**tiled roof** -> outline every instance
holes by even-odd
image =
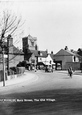
[[[13,54],[20,54],[18,55],[23,54],[24,54],[24,53],[13,45]]]
[[[61,50],[54,55],[55,56],[76,56],[76,54],[68,50],[61,49]]]
[[[12,44],[13,50],[12,54],[20,54],[18,55],[23,54],[24,54],[24,53],[13,45]],[[5,46],[5,51],[7,51],[7,43],[5,41],[4,44],[6,47]],[[2,49],[0,45],[0,53],[2,53]]]
[[[78,51],[73,51],[73,53],[78,57],[82,57],[76,52]]]
[[[47,57],[47,55],[48,55],[46,51],[40,51],[34,50],[30,50],[29,53],[33,53],[35,56],[40,57]]]
[[[68,50],[60,49],[62,50],[58,51],[54,56],[53,54],[53,58],[52,56],[53,60],[58,57],[63,56],[75,56],[79,58],[80,58],[80,54],[79,56],[76,51],[72,52]]]

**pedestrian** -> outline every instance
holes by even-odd
[[[35,72],[37,71],[36,66],[37,65],[34,66]]]
[[[68,71],[68,75],[72,78],[72,76],[73,72],[72,67],[69,67]]]

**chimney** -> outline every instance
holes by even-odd
[[[13,37],[12,39],[11,35],[8,35],[7,39],[7,43],[8,53],[13,53]]]
[[[38,50],[38,46],[36,44],[35,46],[35,50]]]
[[[13,44],[13,39],[11,35],[8,35],[7,40],[7,41],[9,44],[9,46],[12,46]]]
[[[46,49],[46,53],[48,54],[48,49]]]
[[[68,50],[68,46],[65,46],[64,50]]]
[[[7,41],[7,66],[8,76],[9,74],[9,68],[10,64],[9,59],[12,59],[13,57],[13,55],[8,55],[11,53],[13,53],[13,39],[10,34],[9,36],[8,34]]]
[[[74,52],[72,48],[70,51],[73,52]]]
[[[53,51],[51,51],[51,54],[53,54]]]

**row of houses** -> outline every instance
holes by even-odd
[[[69,66],[73,66],[71,67],[75,70],[76,69],[80,69],[80,58],[81,58],[77,53],[77,52],[72,50],[72,51],[67,50],[69,49],[61,49],[55,54],[52,53],[54,52],[48,53],[48,52],[47,50],[43,51],[38,50],[37,42],[37,38],[31,36],[31,35],[27,35],[29,36],[25,37],[22,39],[23,43],[23,51],[25,55],[24,54],[24,59],[31,63],[35,63],[35,64],[39,62],[43,62],[44,64],[48,64],[50,63],[55,64],[55,69],[61,68],[59,69],[64,69],[64,70],[69,68]]]
[[[57,68],[64,69],[68,69],[69,66],[71,66],[75,69],[80,69],[80,56],[76,53],[78,52],[72,51],[67,50],[69,49],[65,50],[67,49],[61,49],[55,54],[52,53],[54,52],[48,53],[48,51],[47,50],[43,51],[39,50],[38,47],[37,42],[37,38],[35,37],[31,37],[33,36],[29,35],[26,37],[22,38],[22,50],[20,50],[13,45],[13,38],[10,38],[9,41],[9,67],[13,67],[17,65],[20,62],[24,61],[24,60],[28,62],[28,63],[32,63],[36,65],[36,64],[40,62],[46,64],[50,64],[50,63],[54,65],[55,65],[55,69],[59,69]],[[0,45],[0,69],[2,69],[2,49]],[[7,49],[7,42],[4,42],[4,43],[6,47],[5,48],[5,52]],[[5,60],[5,65],[6,63],[6,58]]]

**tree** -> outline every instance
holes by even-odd
[[[0,40],[2,43],[2,45],[5,39],[10,37],[11,37],[12,34],[13,36],[17,29],[19,29],[23,24],[21,22],[21,17],[19,18],[10,12],[8,11],[3,11],[2,18],[1,16],[0,23],[1,21],[0,26],[0,32],[1,40]],[[7,52],[8,50],[7,55],[8,53],[7,66],[9,72],[9,47],[12,47],[8,45],[10,44],[9,43],[8,38],[7,40]]]
[[[77,52],[81,57],[82,55],[82,49],[80,47],[77,51]]]
[[[22,26],[21,21],[21,17],[19,18],[14,14],[10,13],[12,12],[7,11],[3,11],[2,18],[1,16],[0,23],[1,21],[0,26],[0,34],[2,39],[8,36],[9,34],[12,35],[15,33],[18,28]]]

